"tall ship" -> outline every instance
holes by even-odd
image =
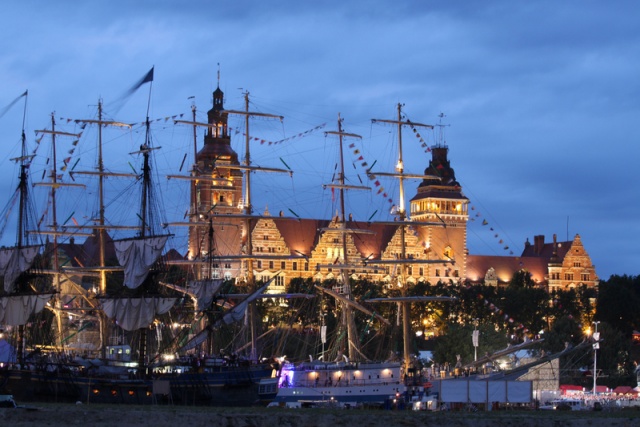
[[[344,165],[344,139],[362,137],[342,130],[342,117],[338,116],[338,130],[325,133],[337,137],[339,149],[339,166],[335,181],[325,186],[338,193],[340,210],[330,227],[319,230],[340,247],[329,258],[332,263],[316,267],[338,270],[338,280],[325,282],[325,286],[316,285],[317,289],[337,301],[341,319],[338,331],[342,338],[333,342],[333,352],[325,351],[326,335],[326,326],[322,326],[321,332],[322,350],[317,358],[310,354],[310,360],[302,363],[286,363],[276,378],[262,381],[262,392],[266,397],[270,392],[274,398],[270,405],[292,407],[317,406],[330,406],[345,407],[402,405],[409,392],[413,395],[425,394],[423,383],[415,374],[410,347],[410,303],[421,301],[453,301],[451,297],[409,296],[407,289],[410,284],[406,279],[406,265],[448,264],[453,260],[443,259],[422,259],[408,255],[406,241],[410,234],[415,240],[416,226],[443,227],[442,223],[410,221],[406,213],[404,195],[404,179],[439,180],[438,176],[407,174],[404,170],[402,146],[402,127],[410,124],[413,128],[430,126],[402,120],[402,107],[399,103],[397,120],[372,120],[397,126],[398,132],[398,160],[395,172],[369,172],[373,175],[389,177],[399,180],[399,201],[393,212],[397,216],[393,222],[376,222],[377,227],[390,226],[396,228],[396,239],[400,250],[394,258],[386,260],[359,256],[357,251],[350,250],[354,240],[366,235],[375,236],[381,229],[348,219],[345,210],[345,192],[353,190],[371,191],[370,187],[347,184]],[[374,310],[361,304],[395,303],[398,309],[398,325],[401,332],[402,349],[399,353],[390,352],[385,359],[375,359],[360,348],[354,313],[359,312],[369,317],[367,327],[377,330],[378,335],[390,334],[391,323]],[[393,277],[400,291],[398,295],[367,299],[360,304],[352,297],[351,288],[356,271],[377,270],[387,266],[395,266]]]
[[[340,117],[337,130],[325,134],[339,141],[340,168],[325,188],[340,207],[332,219],[305,219],[290,209],[291,215],[257,212],[252,200],[252,174],[293,174],[287,163],[283,169],[255,165],[251,155],[256,138],[249,129],[251,119],[282,120],[280,116],[250,111],[248,93],[244,93],[245,110],[225,110],[223,93],[217,85],[206,121],[198,122],[194,105],[192,120],[174,120],[175,126],[193,127],[193,165],[187,175],[173,174],[166,177],[189,189],[183,222],[163,221],[161,201],[153,183],[153,154],[159,149],[152,137],[152,118],[135,125],[107,119],[100,101],[96,119],[74,121],[78,132],[61,132],[52,117],[51,128],[42,134],[51,135],[52,159],[46,184],[49,194],[48,224],[29,234],[49,236],[43,254],[49,265],[45,275],[51,295],[50,323],[55,336],[41,343],[31,340],[29,351],[17,346],[16,353],[25,359],[5,366],[0,386],[20,400],[42,399],[60,401],[148,403],[162,399],[185,404],[244,405],[275,397],[277,402],[332,400],[343,404],[381,403],[412,388],[409,311],[413,302],[448,301],[446,297],[419,297],[409,291],[418,278],[461,277],[464,266],[455,263],[456,255],[464,252],[464,227],[454,226],[466,222],[468,201],[462,194],[446,158],[446,146],[435,147],[432,161],[423,175],[406,174],[402,154],[402,127],[427,127],[404,118],[399,104],[397,120],[375,120],[398,128],[399,146],[395,173],[365,169],[374,190],[380,192],[379,180],[389,178],[399,181],[400,195],[392,221],[355,220],[345,209],[345,191],[372,189],[365,185],[350,185],[346,179],[343,140],[360,138],[343,130]],[[131,155],[142,165],[131,173],[114,173],[103,156],[103,128],[113,127],[142,134],[144,139]],[[74,159],[55,160],[56,138],[71,137],[75,148],[81,133],[92,126],[97,130],[97,162],[93,171],[76,171]],[[95,181],[86,185],[97,200],[95,212],[79,222],[70,210],[60,215],[56,192],[71,191],[84,177]],[[129,196],[129,226],[109,215],[121,213],[109,201],[112,180],[130,181],[140,189],[135,199],[120,189],[114,193]],[[356,301],[351,288],[361,281],[385,281],[389,289]],[[242,117],[245,128],[235,132],[244,143],[244,159],[232,147],[228,117]],[[166,250],[175,229],[187,228],[186,251]],[[407,214],[403,183],[408,179],[422,180]],[[198,130],[205,128],[204,145],[198,150]],[[136,85],[153,82],[153,70]],[[353,398],[354,386],[363,386],[361,395]]]

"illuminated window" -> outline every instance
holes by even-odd
[[[450,246],[446,246],[443,252],[444,257],[449,259],[453,259],[453,250]]]

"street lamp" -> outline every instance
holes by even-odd
[[[474,321],[474,330],[472,334],[472,341],[474,348],[474,362],[477,361],[477,348],[479,344],[479,331],[477,330],[478,322],[479,318],[475,318]]]
[[[601,321],[594,321],[593,324],[595,325],[595,329],[593,335],[594,342],[593,346],[594,352],[594,358],[593,381],[593,393],[595,397],[596,392],[597,366],[596,368],[597,356],[597,350],[599,347],[599,342],[598,344],[600,332],[597,332],[598,325]]]

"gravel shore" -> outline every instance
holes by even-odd
[[[0,425],[13,427],[90,425],[100,427],[148,426],[159,427],[177,427],[181,426],[198,427],[247,427],[251,426],[280,427],[298,426],[311,427],[331,427],[348,426],[353,427],[432,426],[488,427],[492,426],[539,427],[548,425],[574,427],[589,425],[602,425],[618,427],[640,426],[640,411],[600,412],[515,411],[480,412],[476,413],[454,412],[431,412],[307,409],[186,407],[182,406],[148,406],[35,404],[16,409],[8,408],[0,409]]]

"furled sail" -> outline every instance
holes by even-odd
[[[273,277],[265,284],[256,291],[249,296],[223,316],[222,319],[217,322],[215,326],[219,326],[221,321],[226,324],[230,324],[241,320],[244,318],[248,305],[260,296],[267,288],[273,279]]]
[[[34,313],[39,313],[44,307],[47,302],[52,298],[53,294],[32,294],[30,295],[21,295],[7,296],[0,298],[0,324],[15,326],[24,325],[26,324],[30,315]]]
[[[214,296],[219,290],[223,282],[223,279],[208,279],[204,280],[190,281],[188,285],[189,290],[195,295],[197,302],[197,307],[198,311],[204,310],[211,305]]]
[[[148,327],[154,320],[156,316],[168,312],[175,303],[178,298],[152,297],[126,298],[102,299],[101,303],[105,314],[110,318],[115,319],[119,326],[124,330],[131,331]]]
[[[38,253],[39,247],[37,246],[30,246],[21,248],[13,247],[0,250],[0,273],[4,278],[4,291],[11,294],[14,290],[14,284],[19,275],[29,269]]]
[[[244,318],[246,310],[249,304],[260,296],[267,288],[276,276],[275,276],[254,292],[228,312],[220,319],[213,324],[204,329],[197,334],[180,349],[180,351],[187,351],[203,343],[207,338],[210,331],[222,325],[222,323],[228,324],[239,321]]]
[[[166,235],[162,236],[155,236],[139,239],[131,239],[116,241],[115,244],[116,254],[120,265],[124,267],[125,278],[124,285],[129,288],[133,289],[137,288],[143,283],[147,276],[150,268],[160,255],[166,243],[169,236]]]

